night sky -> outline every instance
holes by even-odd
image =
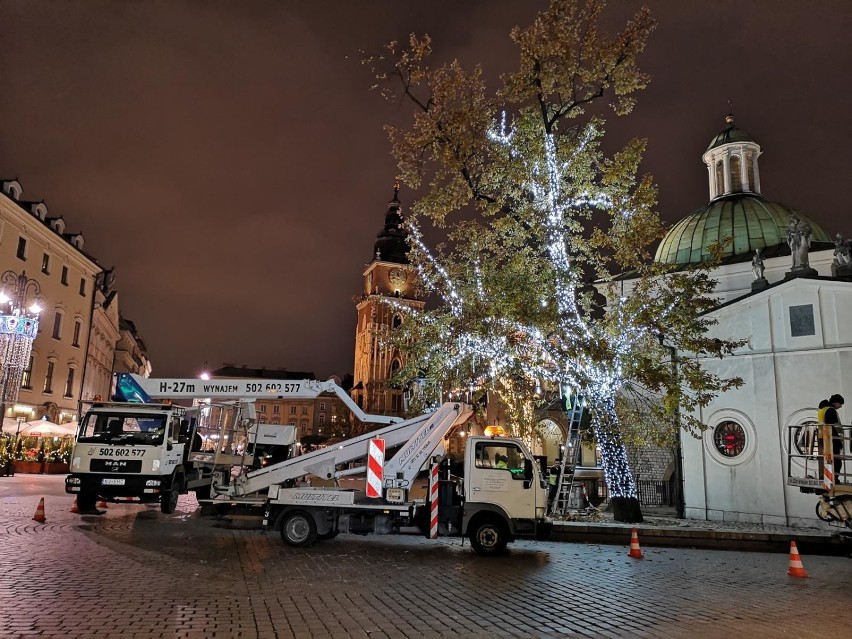
[[[369,89],[372,79],[360,62],[362,50],[377,52],[383,43],[415,33],[430,33],[438,59],[459,58],[467,64],[482,63],[490,78],[514,68],[516,55],[507,33],[514,24],[529,24],[543,1],[280,0],[131,2],[0,0],[0,178],[19,178],[25,200],[45,200],[51,215],[63,215],[69,231],[84,233],[86,251],[105,267],[115,266],[121,311],[134,321],[148,349],[155,376],[191,376],[224,363],[315,372],[319,378],[352,371],[355,313],[352,296],[361,292],[363,272],[392,194],[395,170],[382,124],[407,122],[408,108],[385,101]],[[763,146],[760,168],[763,196],[805,210],[831,234],[851,235],[848,153],[852,143],[852,104],[850,100],[852,5],[848,0],[791,1],[652,0],[647,3],[660,23],[641,62],[653,80],[630,117],[609,121],[607,138],[613,149],[634,135],[650,140],[643,171],[653,174],[660,187],[660,212],[673,223],[708,200],[707,175],[701,156],[713,136],[721,130],[732,99],[736,122]],[[619,25],[643,3],[626,0],[611,2],[607,18]],[[414,195],[403,189],[399,195],[405,208]]]

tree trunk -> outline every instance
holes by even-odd
[[[602,463],[615,521],[627,523],[638,523],[643,521],[636,484],[629,464],[626,447],[622,444],[614,409],[614,400],[600,402],[595,408],[592,418],[594,434],[601,451]],[[609,406],[612,410],[608,411]]]

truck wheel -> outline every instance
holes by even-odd
[[[291,546],[298,547],[308,546],[315,542],[317,537],[316,525],[311,515],[302,511],[296,511],[286,515],[281,527],[281,533],[283,541]]]
[[[97,511],[96,505],[98,496],[94,493],[88,492],[80,492],[77,497],[77,507],[81,514],[90,514]]]
[[[167,492],[161,493],[160,500],[160,509],[162,514],[171,514],[175,512],[178,501],[181,486],[183,482],[183,475],[176,475],[173,480],[171,487]]]
[[[471,529],[469,535],[469,539],[472,546],[476,553],[482,556],[495,556],[503,553],[506,548],[508,541],[508,535],[503,524],[494,520],[487,519],[477,522]]]

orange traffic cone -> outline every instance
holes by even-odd
[[[630,549],[628,555],[629,557],[639,559],[643,558],[644,556],[639,544],[637,529],[633,527],[631,536]]]
[[[105,500],[101,500],[97,502],[96,507],[96,508],[100,508],[107,509],[108,507],[107,503]]]
[[[808,576],[803,566],[795,541],[791,541],[790,553],[787,574],[794,577],[808,577]]]
[[[76,497],[71,508],[72,509],[68,512],[80,514],[80,512],[78,507],[78,503]]]
[[[44,502],[44,498],[42,497],[38,505],[32,520],[42,523],[45,523],[46,519],[45,514]]]

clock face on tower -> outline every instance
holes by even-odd
[[[402,288],[405,284],[407,279],[406,274],[404,270],[399,268],[394,268],[389,271],[388,278],[393,287],[398,290]]]

